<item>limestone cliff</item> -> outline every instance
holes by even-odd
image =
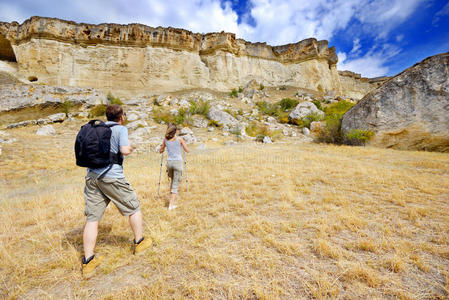
[[[377,88],[387,81],[391,77],[386,77],[366,78],[361,76],[361,74],[356,73],[349,71],[339,71],[339,77],[342,89],[342,93],[347,96],[357,99],[361,99],[362,98],[371,91]]]
[[[220,90],[227,90],[243,85],[251,79],[255,79],[267,86],[276,85],[290,85],[317,90],[319,85],[326,91],[342,92],[339,77],[336,67],[337,59],[334,47],[329,48],[327,41],[318,41],[314,39],[307,39],[294,44],[273,47],[262,43],[251,43],[235,37],[232,33],[216,33],[200,34],[181,29],[159,27],[155,28],[139,24],[120,25],[116,24],[101,24],[97,25],[78,23],[51,18],[31,17],[22,24],[0,22],[0,60],[17,64],[17,77],[23,81],[29,80],[51,85],[64,86],[92,87],[125,95],[129,94],[136,95],[205,87]]]

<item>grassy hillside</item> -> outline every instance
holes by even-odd
[[[271,145],[247,144],[195,152],[189,155],[189,193],[182,185],[178,210],[168,212],[163,203],[168,197],[168,180],[163,176],[161,200],[156,199],[160,157],[156,153],[132,155],[125,163],[125,173],[141,199],[146,235],[154,240],[154,247],[143,256],[135,257],[131,254],[132,235],[127,222],[111,204],[101,222],[96,252],[106,257],[96,276],[89,280],[82,280],[80,269],[84,216],[83,183],[85,170],[75,167],[72,148],[77,126],[72,126],[56,137],[39,137],[29,128],[10,131],[20,142],[4,145],[0,163],[0,296],[10,298],[122,298],[267,299],[332,298],[343,299],[394,298],[404,299],[447,298],[449,294],[449,160],[448,154],[398,151],[385,149],[307,144],[292,145],[276,143]]]

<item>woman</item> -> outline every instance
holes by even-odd
[[[175,209],[177,206],[176,198],[178,191],[178,186],[181,180],[182,170],[182,163],[183,163],[181,151],[181,146],[187,154],[189,151],[185,142],[182,138],[177,136],[178,130],[175,124],[170,123],[167,128],[164,141],[163,142],[159,152],[163,153],[166,147],[168,152],[167,163],[167,169],[168,175],[171,179],[170,192],[170,197],[168,207],[169,210]]]

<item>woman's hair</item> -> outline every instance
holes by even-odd
[[[177,130],[177,126],[175,124],[171,123],[170,123],[167,128],[166,135],[165,133],[165,138],[168,140],[172,139],[175,135]]]

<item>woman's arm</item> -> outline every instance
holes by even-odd
[[[187,145],[184,140],[180,137],[179,136],[180,142],[185,152],[189,153],[189,148],[188,150]]]
[[[163,153],[165,149],[165,139],[164,139],[159,151],[161,153]]]

